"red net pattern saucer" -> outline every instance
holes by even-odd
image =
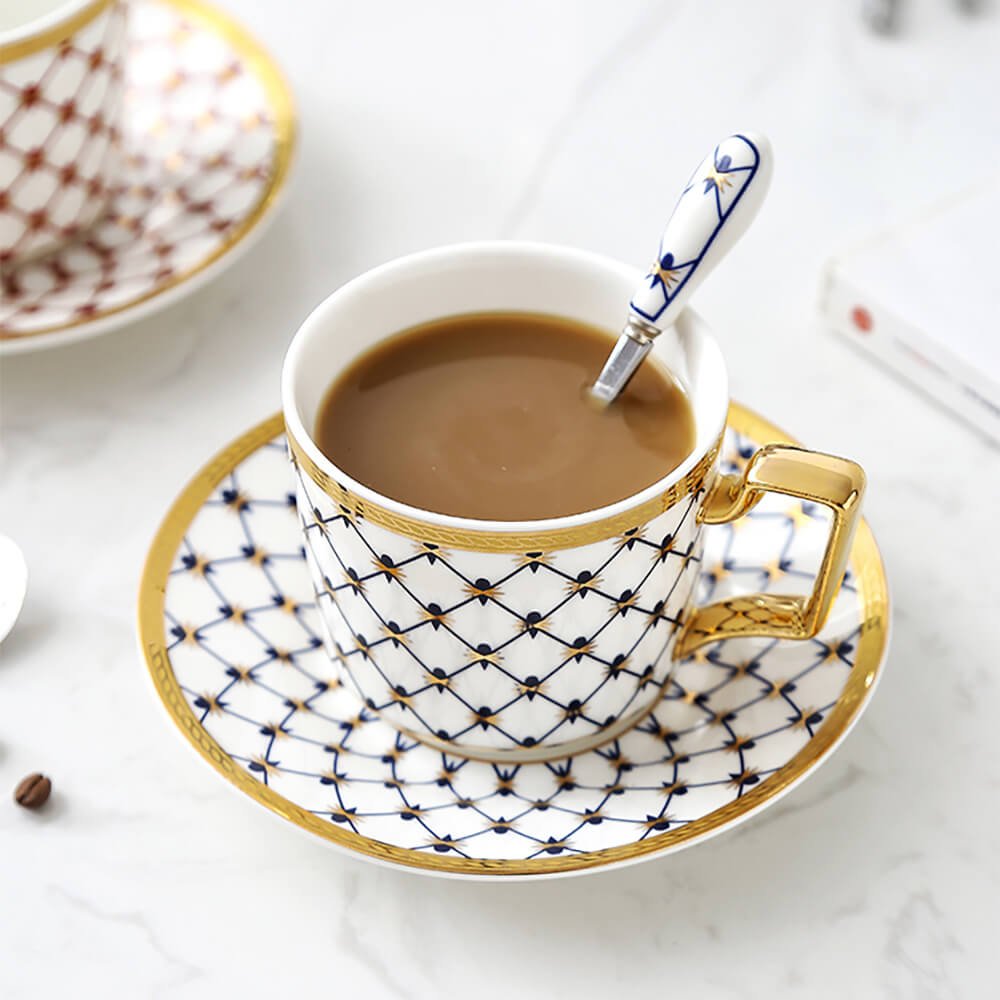
[[[126,7],[123,0],[100,0],[82,13],[89,18],[62,41],[37,40],[38,49],[19,56],[0,45],[0,272],[9,271],[15,264],[50,251],[85,230],[103,213],[109,195],[106,179],[117,176],[124,64],[126,53]]]
[[[287,178],[294,137],[294,115],[290,95],[280,73],[256,42],[227,17],[197,0],[137,0],[130,9],[120,172],[104,215],[81,237],[46,256],[3,271],[0,301],[0,349],[31,350],[101,333],[145,314],[192,290],[233,258],[232,251],[260,232]]]

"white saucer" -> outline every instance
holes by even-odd
[[[287,179],[294,145],[295,119],[291,96],[279,70],[256,41],[226,15],[199,0],[137,0],[131,4],[123,140],[123,173],[105,217],[78,241],[36,261],[27,262],[4,276],[0,307],[0,353],[33,351],[95,336],[147,315],[189,294],[228,265],[262,233]]]
[[[888,606],[884,569],[870,529],[863,523],[854,543],[849,574],[820,638],[801,642],[741,638],[707,647],[679,665],[663,701],[637,728],[599,749],[563,761],[499,766],[443,754],[403,736],[372,714],[341,683],[321,644],[279,414],[228,446],[192,480],[166,517],[149,553],[140,593],[140,639],[159,698],[188,741],[230,783],[292,824],[360,856],[431,873],[486,877],[539,877],[608,868],[681,849],[729,828],[770,805],[827,759],[861,714],[875,687],[888,639]],[[742,521],[708,529],[700,600],[755,590],[802,591],[814,576],[828,533],[821,509],[770,494]],[[736,468],[762,442],[790,439],[760,417],[734,404],[723,453],[724,463]]]

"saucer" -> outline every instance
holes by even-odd
[[[226,15],[200,0],[136,0],[130,6],[121,176],[105,216],[81,239],[35,261],[26,262],[4,276],[0,308],[0,352],[9,353],[35,350],[96,336],[155,311],[195,290],[230,263],[262,233],[287,179],[294,144],[295,120],[291,96],[280,72],[260,45]]]
[[[395,866],[435,873],[479,877],[540,877],[604,869],[679,850],[728,829],[770,805],[827,759],[867,706],[878,679],[888,636],[888,599],[883,567],[871,530],[863,522],[852,547],[850,568],[824,631],[813,640],[733,639],[704,648],[678,665],[662,701],[635,729],[595,750],[562,760],[515,765],[480,762],[442,753],[401,734],[372,713],[340,681],[324,650],[301,538],[280,414],[262,423],[224,449],[196,475],[167,514],[147,557],[139,599],[139,637],[157,695],[188,741],[227,781],[292,824],[346,851]],[[707,528],[699,602],[757,589],[799,593],[808,587],[826,544],[827,524],[822,508],[770,494],[740,522]],[[764,419],[734,403],[723,449],[723,468],[738,469],[762,442],[791,440]]]

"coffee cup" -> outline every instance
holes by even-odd
[[[705,322],[690,309],[681,314],[672,333],[655,340],[654,357],[681,383],[693,410],[696,442],[687,458],[669,474],[635,495],[600,509],[538,521],[480,521],[418,509],[353,480],[318,449],[313,431],[326,388],[354,360],[399,331],[446,316],[497,311],[553,314],[609,330],[609,349],[640,274],[626,264],[579,250],[528,243],[496,242],[460,245],[423,252],[383,265],[347,283],[318,306],[297,331],[285,359],[282,380],[283,406],[304,545],[329,652],[347,686],[356,691],[366,713],[377,713],[407,735],[449,754],[498,761],[525,761],[564,757],[610,741],[635,725],[660,699],[675,662],[707,643],[733,637],[809,638],[820,630],[842,579],[864,492],[864,472],[850,460],[779,444],[762,446],[739,474],[722,474],[717,463],[729,402],[726,364]],[[743,515],[768,491],[827,506],[831,513],[829,542],[809,595],[746,594],[701,607],[694,603],[705,530]],[[392,441],[385,442],[384,461],[392,462]]]
[[[117,167],[126,45],[126,0],[20,0],[0,5],[0,266],[5,270],[51,250],[81,234],[101,216],[110,197]]]

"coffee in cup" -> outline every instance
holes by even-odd
[[[316,417],[315,438],[322,453],[354,478],[399,501],[438,513],[485,520],[531,520],[579,513],[621,501],[674,471],[694,445],[694,417],[681,387],[655,359],[640,369],[613,407],[597,406],[588,391],[614,341],[613,332],[547,314],[492,312],[446,317],[395,335],[359,357],[332,382]]]

